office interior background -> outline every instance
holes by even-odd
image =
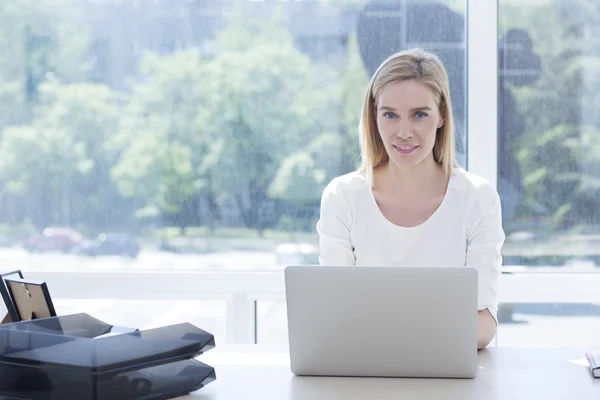
[[[437,52],[449,71],[456,125],[458,160],[462,166],[491,180],[500,192],[506,241],[501,283],[498,346],[600,346],[600,2],[591,0],[168,0],[17,0],[0,2],[0,263],[2,271],[20,269],[27,278],[46,281],[59,315],[84,312],[111,324],[145,328],[189,322],[216,335],[217,342],[286,343],[287,335],[282,268],[291,264],[317,264],[316,226],[322,189],[334,177],[354,170],[359,162],[357,127],[364,90],[377,65],[392,52],[417,46]]]

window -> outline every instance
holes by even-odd
[[[599,300],[580,295],[587,291],[577,286],[577,280],[596,279],[593,275],[600,272],[600,252],[597,243],[600,226],[599,180],[600,175],[597,140],[600,130],[600,118],[598,114],[600,80],[598,76],[600,56],[600,5],[594,1],[581,0],[539,1],[525,4],[509,0],[500,0],[499,4],[498,115],[498,187],[503,203],[503,213],[507,242],[504,248],[505,272],[525,273],[523,279],[528,279],[530,292],[540,292],[540,298],[505,306],[505,345],[560,345],[562,340],[598,344],[597,328],[600,315]],[[574,293],[568,297],[561,293]],[[520,336],[511,336],[518,331]],[[549,279],[555,273],[556,279]]]
[[[526,5],[510,0],[483,2],[464,0],[153,0],[40,0],[26,7],[19,2],[0,4],[0,263],[11,270],[20,268],[28,278],[47,281],[59,314],[86,312],[109,323],[143,328],[188,321],[215,334],[218,341],[286,341],[282,268],[288,264],[317,262],[315,226],[322,189],[333,177],[355,169],[359,160],[356,132],[364,90],[376,66],[392,52],[417,45],[435,51],[446,64],[450,77],[457,134],[456,150],[460,164],[495,181],[501,194],[507,239],[503,280],[500,345],[534,345],[540,336],[569,320],[581,343],[598,340],[587,334],[600,315],[592,289],[600,253],[595,247],[597,173],[595,131],[599,127],[597,77],[600,8],[591,1],[542,0]],[[486,51],[497,48],[498,64]]]

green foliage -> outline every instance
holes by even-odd
[[[348,172],[356,168],[359,164],[357,156],[360,152],[358,138],[359,123],[365,94],[369,79],[361,59],[356,36],[352,35],[349,40],[347,69],[341,83],[340,96],[338,100],[342,107],[343,122],[342,131],[343,142],[342,140],[343,159],[341,166],[343,172]]]
[[[55,77],[65,82],[71,82],[83,79],[90,66],[87,61],[89,41],[87,30],[71,0],[16,0],[0,2],[0,67],[0,100],[4,106],[0,108],[0,128],[9,124],[18,124],[29,121],[31,117],[30,102],[37,100],[38,88],[48,77]]]
[[[109,172],[110,167],[115,161],[114,154],[104,144],[116,131],[118,109],[111,91],[105,86],[89,84],[76,84],[64,85],[56,82],[41,85],[39,104],[30,126],[16,126],[5,129],[0,144],[0,181],[5,182],[5,191],[13,195],[14,207],[22,214],[32,216],[42,225],[55,224],[71,225],[72,221],[89,222],[103,220],[109,224],[124,216],[107,207],[106,201],[114,198]]]
[[[302,150],[291,153],[282,163],[270,191],[271,197],[297,202],[318,200],[326,184],[336,176],[352,171],[358,167],[359,155],[360,151],[358,145],[358,128],[365,88],[368,83],[368,77],[361,61],[355,36],[349,39],[348,56],[345,70],[335,89],[332,103],[336,106],[330,110],[333,115],[338,114],[337,123],[333,130],[327,130],[306,144]]]
[[[173,214],[181,211],[184,204],[191,201],[205,183],[199,170],[205,145],[205,120],[203,92],[207,78],[204,66],[197,51],[193,50],[178,53],[164,57],[149,55],[142,61],[140,66],[141,82],[133,86],[131,97],[122,115],[118,138],[113,145],[124,150],[112,173],[121,193],[127,197],[139,199],[143,208],[153,208]]]
[[[316,168],[312,157],[308,154],[304,152],[298,152],[286,158],[283,162],[275,178],[271,187],[271,196],[286,200],[292,203],[296,203],[303,204],[309,201],[318,200],[325,182],[326,173],[324,170]]]
[[[525,29],[532,39],[533,51],[542,57],[542,72],[540,78],[533,86],[512,88],[520,112],[525,118],[526,132],[520,140],[512,144],[523,176],[524,200],[520,212],[521,217],[547,219],[555,230],[576,229],[579,224],[600,224],[600,206],[591,199],[600,194],[598,183],[600,174],[600,147],[597,143],[597,138],[600,133],[600,120],[596,112],[600,103],[600,40],[586,34],[585,27],[597,26],[600,21],[600,5],[582,2],[575,8],[562,1],[548,1],[527,7],[515,6],[503,6],[502,21],[507,21],[511,26]]]
[[[357,129],[364,88],[368,82],[354,36],[349,39],[348,59],[327,60],[327,66],[314,61],[296,48],[294,40],[282,23],[285,16],[279,4],[267,18],[253,19],[246,1],[237,0],[227,28],[215,38],[216,54],[201,55],[199,49],[193,48],[166,55],[146,54],[140,62],[128,93],[115,93],[105,86],[87,83],[89,39],[77,8],[70,0],[19,1],[0,4],[0,103],[0,180],[5,219],[14,224],[31,218],[39,228],[52,224],[87,225],[99,230],[136,221],[144,223],[176,221],[182,231],[188,225],[207,224],[213,229],[222,209],[234,204],[246,227],[263,231],[267,225],[274,226],[282,215],[264,215],[275,207],[285,207],[301,214],[287,216],[295,220],[312,221],[313,215],[302,215],[319,199],[323,188],[334,176],[351,171],[358,165]],[[332,70],[331,65],[342,65],[346,68]]]
[[[331,118],[331,104],[335,101],[328,71],[315,67],[307,57],[296,49],[290,36],[279,24],[276,15],[271,22],[258,24],[236,11],[231,18],[230,25],[217,39],[221,49],[213,58],[202,58],[196,50],[183,51],[169,56],[148,56],[141,63],[139,77],[121,119],[120,132],[114,146],[125,149],[112,173],[122,195],[136,200],[140,207],[135,215],[146,218],[164,213],[174,215],[185,213],[202,197],[210,204],[211,220],[217,219],[217,204],[234,203],[239,210],[246,226],[262,231],[265,222],[261,213],[272,199],[297,202],[298,198],[289,198],[283,186],[291,184],[283,178],[294,175],[296,161],[283,162],[316,138],[325,130],[336,128],[335,119]],[[318,195],[324,184],[321,180],[311,187],[302,185],[300,190],[311,191],[309,198]],[[276,190],[268,191],[277,176]],[[304,164],[313,162],[300,156]]]
[[[577,172],[579,165],[579,161],[577,157],[579,153],[578,130],[576,126],[564,125],[557,125],[548,131],[540,133],[532,131],[526,134],[520,143],[517,152],[517,158],[524,173],[523,179],[525,194],[525,206],[535,214],[552,215],[558,212],[555,217],[555,226],[560,224],[561,219],[565,217],[568,208],[563,207],[566,193],[572,196],[578,187],[580,176]]]
[[[363,8],[368,2],[367,0],[318,0],[324,4],[332,7],[341,8],[345,11],[357,11]]]
[[[286,27],[284,4],[279,4],[270,15],[254,19],[246,0],[237,0],[228,25],[211,43],[217,52],[203,55],[198,47],[166,55],[146,54],[137,66],[127,93],[116,93],[106,86],[87,83],[91,52],[89,35],[76,0],[17,0],[0,4],[0,133],[0,196],[3,222],[26,223],[31,219],[39,229],[49,225],[81,225],[96,231],[137,224],[167,224],[175,220],[181,231],[192,225],[207,225],[213,232],[222,210],[240,216],[244,226],[262,232],[268,227],[285,225],[313,229],[314,209],[326,184],[334,177],[354,170],[360,161],[357,134],[361,108],[368,77],[361,60],[355,36],[349,37],[346,59],[334,53],[323,65],[300,51]],[[362,0],[322,0],[343,13],[354,13],[366,3]]]
[[[211,142],[204,169],[212,178],[211,188],[221,200],[232,199],[240,210],[246,226],[262,229],[260,211],[268,201],[268,191],[280,167],[284,169],[278,176],[287,176],[290,162],[283,166],[282,161],[319,135],[322,130],[332,125],[329,106],[332,99],[320,80],[327,72],[317,70],[306,56],[297,50],[288,35],[275,23],[262,25],[260,32],[252,31],[254,37],[266,40],[252,40],[253,46],[249,48],[244,45],[245,38],[252,33],[241,26],[234,26],[235,35],[227,30],[224,35],[229,50],[218,54],[209,64],[210,85],[206,93],[209,110],[207,129]],[[286,191],[280,177],[279,188],[271,193],[280,199],[288,199],[279,195]],[[241,41],[236,44],[232,38]]]

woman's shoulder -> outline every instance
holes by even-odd
[[[323,192],[323,196],[339,196],[348,197],[354,196],[360,193],[364,193],[368,186],[365,175],[360,171],[354,171],[349,173],[333,178],[326,186]]]
[[[466,198],[473,200],[477,202],[492,203],[496,202],[499,197],[497,192],[489,180],[466,170],[461,167],[455,167],[453,170],[454,186],[465,195]]]

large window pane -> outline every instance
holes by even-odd
[[[139,290],[153,273],[202,271],[278,269],[292,263],[316,263],[316,222],[322,188],[335,176],[354,170],[359,160],[356,133],[364,90],[376,66],[391,53],[417,45],[438,52],[450,74],[457,134],[458,161],[466,166],[465,49],[465,0],[424,1],[342,0],[267,1],[233,0],[40,0],[0,2],[0,262],[5,270],[22,269],[27,278],[56,270],[61,289],[56,308],[60,314],[90,310],[110,323],[149,325],[163,319],[125,319],[125,315],[145,316],[160,313],[218,328],[201,314],[210,302],[191,307],[179,285],[166,286],[156,293],[156,303],[149,300],[95,304],[70,298],[65,282],[73,272],[100,274],[140,273],[139,284],[127,290]],[[224,310],[236,316],[245,307],[238,291]],[[267,310],[261,315],[281,315]],[[276,334],[260,331],[275,340]]]
[[[499,74],[498,185],[502,200],[507,241],[504,250],[505,271],[536,273],[561,272],[600,272],[600,248],[598,244],[600,229],[600,149],[597,144],[600,133],[600,78],[600,3],[592,0],[551,0],[526,3],[509,0],[501,0],[499,10],[500,43]],[[560,304],[546,297],[547,304],[518,304],[505,306],[505,343],[527,345],[561,345],[561,338],[571,336],[571,340],[583,345],[599,344],[598,338],[588,334],[600,321],[600,306],[592,304]],[[558,278],[554,292],[577,289],[565,287]],[[530,282],[533,291],[539,283],[533,275]]]

